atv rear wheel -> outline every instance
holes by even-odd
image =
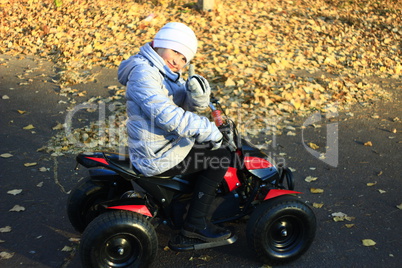
[[[93,182],[89,176],[76,185],[71,192],[68,199],[67,210],[68,217],[72,225],[76,231],[82,233],[86,227],[99,213],[96,209],[96,205],[107,200],[109,190],[108,190],[106,186]]]
[[[112,267],[148,267],[155,258],[157,251],[158,244],[157,237],[155,230],[151,223],[143,216],[132,212],[119,210],[105,213],[100,215],[89,224],[82,236],[79,250],[83,267],[97,267],[101,268]]]
[[[252,214],[247,225],[247,236],[249,244],[263,263],[270,265],[281,265],[292,261],[300,257],[310,246],[314,240],[316,228],[316,219],[314,214],[310,207],[297,199],[296,197],[287,195],[268,200],[260,204]]]

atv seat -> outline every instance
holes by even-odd
[[[132,165],[128,155],[124,154],[111,153],[107,152],[84,152],[77,155],[76,159],[78,163],[88,168],[98,168],[102,167],[107,169],[120,175],[128,180],[132,180],[136,178],[147,181],[150,180],[157,184],[183,192],[191,192],[192,190],[194,180],[191,180],[194,174],[170,176],[163,175],[161,176],[154,176],[148,177],[143,175],[137,170]]]
[[[146,177],[134,167],[131,163],[129,156],[126,154],[106,153],[104,153],[105,157],[109,163],[113,164],[113,165],[118,167],[125,172],[129,174],[133,175],[137,177]],[[173,177],[171,176],[161,176],[155,175],[157,176],[147,177],[150,178],[169,179]]]
[[[76,158],[77,162],[84,166],[88,168],[93,168],[102,167],[102,166],[113,171],[134,177],[166,179],[172,178],[172,176],[157,176],[147,177],[142,174],[132,165],[128,155],[126,154],[122,154],[106,152],[84,152],[79,154]]]
[[[108,162],[116,166],[122,170],[126,173],[136,176],[143,176],[139,171],[135,169],[135,168],[131,163],[129,156],[126,154],[107,153],[103,153]]]

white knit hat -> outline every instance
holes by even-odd
[[[170,22],[163,26],[155,36],[153,44],[154,48],[166,48],[174,50],[182,54],[186,57],[187,63],[195,56],[197,49],[197,39],[193,30],[184,24],[176,22]]]

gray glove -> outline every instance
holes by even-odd
[[[210,99],[211,88],[207,80],[203,77],[199,75],[193,75],[187,80],[186,84],[187,94],[190,98],[191,99],[194,106],[204,108],[208,106]]]
[[[214,142],[211,141],[210,144],[211,142],[211,150],[216,150],[220,148],[222,144],[223,140],[222,138],[220,141]]]
[[[213,122],[210,122],[210,125],[211,129],[207,131],[201,132],[196,138],[196,142],[199,143],[211,143],[211,144],[214,149],[218,149],[222,143],[223,137],[222,133],[220,131]],[[205,134],[209,132],[209,136],[208,134]]]

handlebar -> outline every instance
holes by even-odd
[[[237,147],[235,142],[234,139],[234,134],[235,128],[234,123],[230,120],[226,119],[225,121],[222,117],[222,112],[220,109],[223,109],[220,105],[218,100],[211,94],[211,98],[209,106],[211,110],[211,113],[216,125],[219,129],[221,132],[223,136],[223,140],[227,145],[232,152],[236,151]],[[219,105],[219,109],[218,110],[215,104]]]
[[[237,150],[236,143],[234,139],[236,132],[235,134],[236,129],[234,123],[230,120],[227,117],[223,111],[217,98],[211,93],[209,107],[210,107],[212,116],[216,125],[222,133],[224,142],[232,152]],[[190,64],[188,72],[189,78],[195,74],[195,66],[192,64]],[[225,121],[222,116],[222,112],[225,116]]]

